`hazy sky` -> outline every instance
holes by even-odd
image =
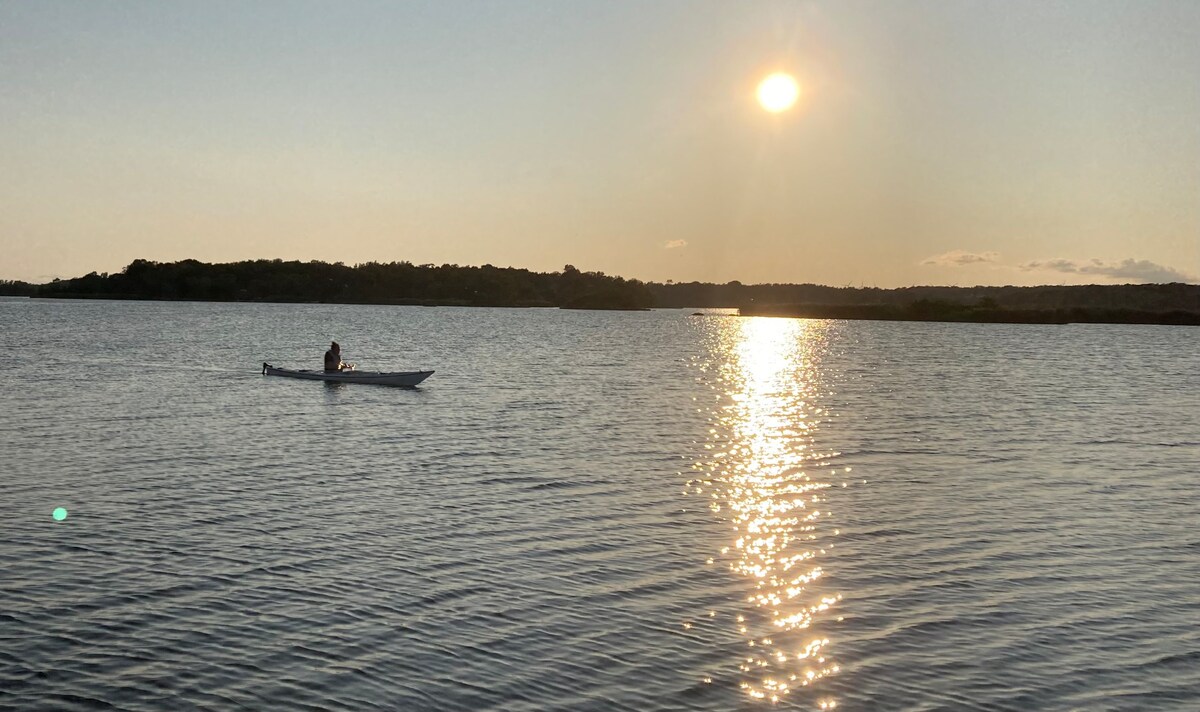
[[[566,265],[645,279],[878,285],[1200,281],[1200,2],[1016,1],[797,2],[668,0],[354,2],[0,1],[0,278],[38,281],[120,269],[133,259],[222,261],[265,258],[484,264],[554,270]],[[793,110],[769,115],[754,100],[757,81],[776,69],[794,73],[803,90]]]

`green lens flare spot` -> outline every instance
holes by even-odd
[[[67,510],[63,507],[59,507],[54,510],[52,514],[53,518],[57,521],[61,521],[65,520],[68,514]]]

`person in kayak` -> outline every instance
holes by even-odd
[[[335,341],[331,343],[330,349],[325,352],[324,359],[324,370],[327,372],[338,372],[344,370],[347,366],[341,359],[340,345]]]

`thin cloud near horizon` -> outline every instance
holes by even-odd
[[[1087,275],[1149,283],[1167,283],[1176,282],[1193,283],[1200,282],[1200,278],[1169,266],[1157,263],[1149,260],[1130,258],[1109,262],[1096,258],[1077,260],[1062,258],[1046,258],[1026,261],[1015,266],[1021,272],[1051,272],[1065,274]],[[919,265],[958,268],[972,265],[989,264],[999,267],[1011,267],[1000,262],[996,251],[972,252],[961,250],[953,250],[948,252],[932,256],[921,261]]]
[[[975,253],[959,250],[954,250],[927,258],[919,264],[924,265],[949,266],[959,266],[983,263],[995,263],[1000,255],[994,251]]]
[[[688,244],[686,240],[680,239],[675,240],[671,240],[666,242],[663,247],[665,249],[675,249],[684,247]]]
[[[1063,258],[1044,259],[1024,262],[1018,267],[1023,271],[1050,271],[1069,274],[1097,275],[1117,279],[1126,279],[1144,282],[1159,283],[1182,282],[1192,283],[1200,282],[1200,278],[1170,267],[1147,260],[1141,260],[1130,258],[1115,262],[1106,262],[1095,258],[1081,262]]]

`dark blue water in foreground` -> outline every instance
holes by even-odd
[[[0,707],[10,709],[251,710],[756,710],[1200,710],[1200,330],[1191,327],[960,325],[692,317],[677,311],[631,313],[354,306],[0,300],[0,572]],[[330,338],[364,369],[437,369],[418,391],[261,377],[260,362],[316,368]]]

